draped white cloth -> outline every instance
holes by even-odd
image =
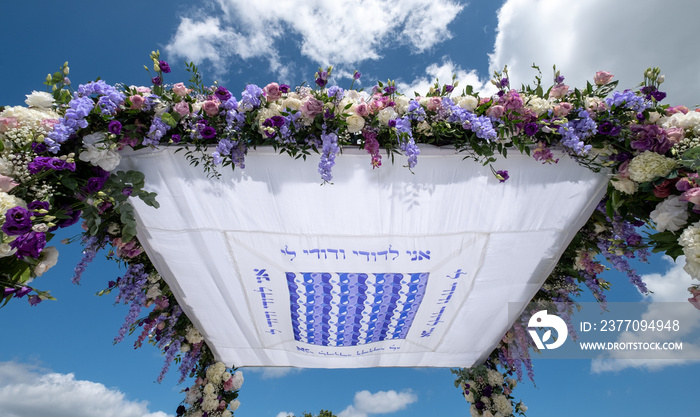
[[[564,155],[557,165],[542,164],[529,157],[514,153],[496,163],[495,169],[508,169],[511,179],[501,184],[489,169],[450,149],[422,146],[417,165],[411,174],[400,155],[392,166],[385,154],[383,167],[371,169],[369,155],[363,150],[345,149],[333,168],[333,184],[321,185],[317,154],[299,161],[266,148],[249,151],[244,169],[221,168],[222,179],[208,179],[201,166],[193,167],[174,147],[123,153],[120,169],[135,169],[145,173],[147,190],[158,192],[159,210],[135,200],[139,238],[153,262],[220,361],[234,366],[287,366],[323,368],[406,366],[467,367],[487,356],[516,318],[506,303],[528,301],[542,285],[575,233],[583,226],[605,192],[608,179],[576,164]]]

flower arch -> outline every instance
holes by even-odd
[[[136,222],[130,198],[158,208],[157,196],[147,190],[142,172],[117,170],[123,148],[177,146],[191,164],[200,165],[215,181],[222,169],[243,168],[248,149],[265,145],[299,159],[318,152],[319,183],[332,183],[335,163],[343,148],[358,147],[367,153],[367,169],[379,169],[388,161],[403,160],[410,171],[420,165],[420,144],[452,147],[472,162],[487,165],[504,161],[509,152],[521,152],[544,164],[557,164],[560,153],[593,170],[611,173],[607,194],[584,227],[577,233],[533,302],[564,302],[571,308],[558,312],[567,318],[576,306],[575,296],[587,289],[603,304],[608,283],[598,277],[607,263],[624,272],[643,294],[648,289],[628,263],[629,258],[646,259],[648,248],[673,256],[686,254],[686,272],[699,280],[700,187],[699,164],[700,111],[660,104],[666,96],[659,89],[664,80],[658,68],[647,69],[640,89],[618,91],[612,74],[600,71],[584,89],[571,89],[558,72],[551,87],[543,86],[541,73],[533,86],[511,89],[507,71],[493,74],[498,94],[482,98],[469,85],[458,94],[458,84],[435,85],[427,96],[410,98],[398,92],[393,82],[379,83],[368,92],[327,85],[333,68],[318,69],[314,88],[271,83],[263,88],[248,84],[237,99],[225,86],[204,87],[196,67],[189,63],[190,83],[163,84],[170,66],[155,52],[151,53],[155,74],[150,87],[111,86],[100,80],[71,89],[67,63],[44,82],[52,93],[32,92],[26,102],[29,107],[4,107],[0,115],[0,282],[3,303],[27,297],[31,306],[52,298],[48,292],[35,288],[32,281],[57,263],[58,249],[48,245],[55,230],[83,221],[84,257],[76,268],[73,282],[79,282],[84,269],[100,248],[111,247],[110,256],[127,266],[124,276],[108,285],[101,295],[115,291],[117,301],[131,306],[115,342],[137,331],[135,346],[149,342],[164,352],[165,362],[159,381],[177,357],[181,379],[195,378],[177,415],[230,415],[239,405],[237,398],[243,374],[217,361],[205,341],[151,261],[136,237]],[[456,384],[472,406],[472,415],[511,415],[527,411],[522,402],[515,402],[512,391],[525,374],[533,378],[527,332],[527,314],[523,313],[484,363],[469,369],[455,369]],[[689,301],[700,310],[700,287],[693,284]],[[509,171],[490,168],[498,182],[508,182]],[[644,238],[637,229],[644,224],[656,230]]]

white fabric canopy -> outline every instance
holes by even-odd
[[[317,154],[299,161],[266,148],[249,151],[245,169],[222,169],[223,177],[209,180],[201,167],[194,167],[173,148],[124,153],[120,169],[135,169],[145,173],[147,190],[158,192],[159,210],[134,200],[138,223],[138,236],[153,262],[221,362],[237,366],[289,366],[323,368],[404,366],[467,367],[489,354],[516,317],[507,310],[507,302],[527,302],[541,286],[577,230],[583,226],[606,190],[607,177],[582,168],[564,155],[557,165],[542,164],[529,157],[514,153],[496,163],[496,169],[508,169],[511,179],[500,184],[489,169],[450,150],[423,145],[414,174],[404,167],[406,157],[398,156],[393,166],[384,155],[384,166],[372,170],[368,153],[359,149],[343,150],[333,170],[333,184],[321,185]]]

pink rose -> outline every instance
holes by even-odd
[[[614,76],[614,75],[607,71],[598,71],[595,75],[594,80],[595,84],[599,86],[607,84],[611,81]]]
[[[188,90],[182,82],[181,82],[174,84],[172,89],[175,94],[182,97],[188,94]]]
[[[233,387],[234,383],[234,382],[233,378],[229,378],[228,380],[224,382],[223,387],[225,391],[231,391]]]
[[[571,104],[567,102],[557,104],[554,108],[553,111],[554,116],[559,117],[563,117],[569,114],[572,109],[573,108]]]
[[[618,167],[618,172],[621,178],[629,178],[629,173],[628,168],[630,161],[631,160],[628,160],[624,162]]]
[[[312,119],[318,114],[323,113],[323,103],[313,97],[307,97],[303,103],[300,110],[305,117]]]
[[[696,187],[690,189],[686,191],[679,197],[679,201],[686,202],[690,202],[696,205],[700,204],[700,187]]]
[[[675,106],[667,108],[666,111],[666,116],[670,116],[676,113],[681,113],[686,114],[690,111],[689,110],[686,106],[680,105],[679,106]]]
[[[379,94],[375,94],[373,97],[372,101],[370,102],[371,110],[372,112],[376,112],[386,107],[386,104],[388,100],[388,98],[383,96]]]
[[[139,95],[131,95],[133,96],[129,97],[129,101],[132,103],[131,108],[134,109],[141,109],[145,104],[145,100],[143,96]]]
[[[184,101],[180,101],[173,106],[173,108],[176,112],[182,116],[189,115],[190,111],[188,103]]]
[[[281,98],[281,94],[278,83],[271,83],[262,89],[266,97],[268,102],[275,101],[279,100]]]
[[[136,87],[136,91],[141,94],[149,94],[151,93],[151,89],[149,87],[141,86],[140,87]]]
[[[202,108],[206,114],[210,116],[214,116],[218,114],[219,110],[219,104],[216,102],[212,100],[208,100],[203,103]]]
[[[430,97],[427,102],[427,106],[426,106],[429,111],[437,111],[440,107],[442,103],[442,101],[440,97]]]
[[[687,300],[697,309],[700,310],[700,289],[696,287],[691,287],[687,289],[691,292],[692,297]]]
[[[482,97],[479,101],[479,106],[480,106],[489,102],[490,100],[491,102],[491,98],[486,97]]]
[[[568,93],[569,87],[569,86],[562,83],[559,83],[551,88],[549,95],[550,98],[554,98],[557,99],[563,97]]]
[[[0,175],[0,190],[4,192],[8,192],[18,185],[20,185],[14,181],[13,178],[2,175]]]
[[[360,115],[358,116],[366,117],[370,115],[369,107],[366,102],[363,102],[356,104],[355,109],[356,114]]]
[[[13,117],[0,117],[0,133],[4,133],[11,129],[13,129],[17,127],[17,119]]]
[[[501,105],[495,105],[486,110],[486,115],[493,118],[500,118],[504,115],[505,111],[505,108]]]
[[[666,129],[666,133],[669,140],[671,143],[675,144],[679,143],[681,140],[685,138],[685,131],[683,128],[677,127],[674,127]]]

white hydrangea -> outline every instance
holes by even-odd
[[[186,332],[185,336],[188,342],[192,344],[196,344],[202,342],[203,338],[202,336],[197,329],[193,327],[189,327]]]
[[[113,171],[120,164],[121,156],[117,152],[103,142],[106,137],[106,134],[102,132],[87,135],[83,138],[83,142],[85,149],[79,154],[79,159],[85,162],[89,162],[93,165],[101,168],[106,171]]]
[[[233,412],[239,408],[240,404],[241,404],[239,400],[235,399],[229,403],[229,407],[232,412]]]
[[[36,276],[41,276],[52,267],[56,265],[58,259],[59,251],[54,246],[50,246],[43,249],[40,255],[39,261],[35,267],[34,272]]]
[[[33,107],[45,109],[49,109],[53,107],[55,101],[52,95],[46,92],[32,91],[32,94],[26,95],[27,99],[26,98],[25,102],[28,106]]]
[[[628,170],[630,179],[638,183],[648,182],[657,177],[667,175],[676,165],[676,161],[652,151],[646,151],[636,156],[629,162]]]
[[[493,396],[493,400],[494,406],[497,412],[507,415],[511,415],[513,412],[513,408],[510,400],[505,396],[501,394]]]
[[[684,270],[694,279],[700,280],[700,222],[696,222],[685,229],[679,238],[678,243],[682,246],[686,259],[686,263]]]
[[[0,225],[4,222],[5,217],[5,213],[10,209],[18,206],[26,208],[26,203],[20,198],[10,194],[0,191]]]
[[[500,386],[503,382],[503,377],[501,373],[495,370],[491,369],[490,368],[487,372],[487,380],[490,385],[495,386]]]
[[[653,222],[656,223],[656,230],[660,232],[668,231],[679,231],[687,222],[689,214],[687,210],[688,203],[680,201],[678,196],[672,196],[657,204],[656,208],[650,213],[650,217]]]
[[[212,395],[205,395],[201,404],[201,409],[207,412],[211,412],[216,410],[217,409],[219,405],[219,401],[216,396]]]
[[[211,383],[216,384],[220,384],[222,381],[222,377],[226,369],[225,365],[221,362],[216,362],[215,364],[208,367],[206,373],[207,378]]]

